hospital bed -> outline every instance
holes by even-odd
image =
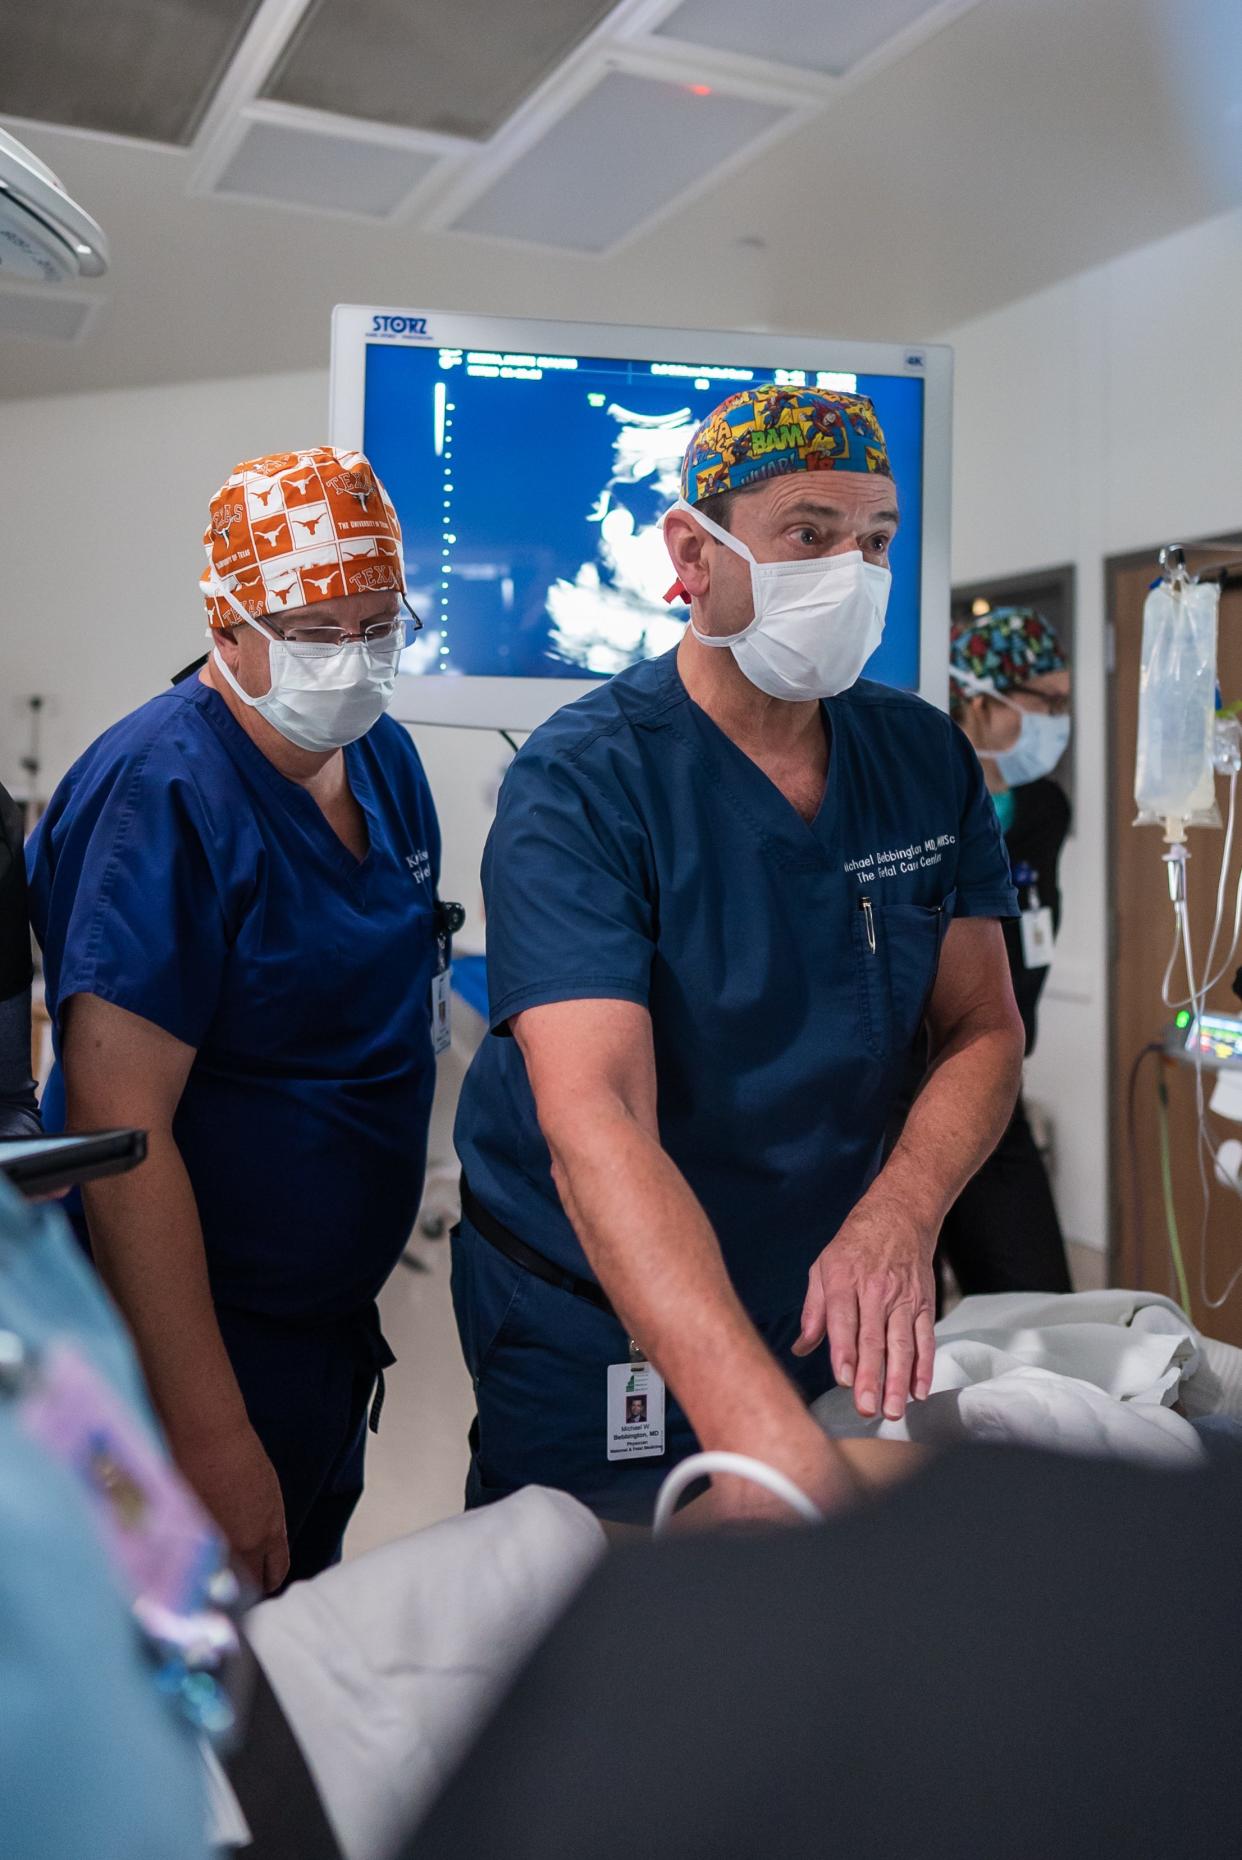
[[[584,1507],[564,1494],[531,1487],[513,1497],[390,1544],[261,1605],[250,1618],[249,1637],[309,1763],[346,1860],[378,1860],[417,1821],[513,1674],[606,1550],[606,1532]],[[1235,1428],[1242,1444],[1242,1350],[1203,1338],[1169,1299],[1143,1292],[1106,1291],[1055,1296],[1020,1294],[967,1298],[937,1326],[937,1364],[932,1394],[900,1423],[862,1423],[847,1391],[835,1391],[815,1405],[820,1424],[842,1440],[867,1484],[887,1485],[885,1445],[902,1471],[912,1464],[910,1442],[936,1449],[969,1440],[1104,1456],[1177,1472],[1203,1466],[1208,1452],[1196,1424],[1211,1415]]]

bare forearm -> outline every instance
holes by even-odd
[[[100,1272],[131,1329],[154,1400],[174,1445],[246,1425],[244,1404],[221,1338],[212,1303],[197,1207],[187,1172],[170,1131],[151,1131],[148,1158],[139,1170],[86,1185],[84,1197],[94,1255]]]
[[[726,1447],[763,1454],[780,1450],[807,1420],[802,1401],[751,1324],[730,1282],[713,1230],[686,1181],[654,1137],[620,1107],[579,1119],[552,1140],[555,1182],[590,1262],[621,1318],[677,1395],[703,1447]]]
[[[937,1235],[947,1213],[967,1183],[995,1148],[1011,1117],[1021,1080],[1022,1040],[1020,1029],[1007,1020],[975,1030],[965,1028],[948,1038],[912,1108],[901,1137],[874,1188],[882,1194],[898,1194],[929,1232]]]

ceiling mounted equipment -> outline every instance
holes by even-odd
[[[102,275],[108,268],[108,247],[101,227],[70,197],[51,170],[13,137],[0,129],[0,281],[16,280],[52,283]]]

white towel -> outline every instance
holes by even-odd
[[[605,1547],[604,1532],[588,1510],[566,1494],[533,1486],[495,1504],[404,1537],[293,1587],[281,1598],[260,1604],[247,1618],[246,1631],[308,1762],[346,1860],[382,1860],[414,1824],[525,1656],[545,1632]]]

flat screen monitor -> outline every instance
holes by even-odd
[[[673,579],[659,521],[677,497],[681,453],[698,422],[731,392],[758,383],[836,387],[870,396],[886,433],[903,520],[892,550],[893,583],[884,638],[866,674],[944,704],[947,688],[951,352],[945,347],[836,342],[811,337],[500,319],[432,311],[341,304],[333,314],[330,436],[334,445],[364,450],[394,500],[402,524],[408,591],[424,627],[405,656],[393,714],[404,720],[528,730],[601,679],[677,644],[688,613],[661,598]]]

